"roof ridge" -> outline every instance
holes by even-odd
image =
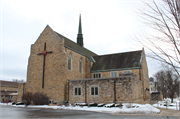
[[[70,49],[75,51],[81,54],[85,54],[83,55],[89,58],[89,59],[93,61],[91,56],[99,56],[97,54],[84,47],[82,47],[75,42],[66,37],[55,31],[54,30],[55,34],[57,34],[60,39],[61,37],[64,38],[64,47],[70,48]]]
[[[97,54],[84,47],[79,46],[77,43],[64,36],[59,33],[55,31],[54,32],[56,33],[67,39],[72,42],[76,44],[77,44],[78,47],[81,48],[85,49],[91,52],[92,53],[97,55]]]

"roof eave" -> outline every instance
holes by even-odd
[[[86,55],[73,49],[65,45],[64,46],[64,47],[69,49],[73,51],[82,55],[86,57],[92,62],[94,62],[93,59],[88,58]],[[91,56],[91,58],[92,58],[92,57]]]
[[[114,71],[127,70],[137,69],[141,69],[141,67],[131,67],[129,68],[125,68],[113,69],[101,70],[91,71],[91,73],[98,72],[103,72]]]

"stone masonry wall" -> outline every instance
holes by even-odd
[[[142,54],[143,52],[142,57],[143,55],[142,60],[141,66],[142,68],[141,73],[141,77],[143,85],[143,92],[144,100],[150,99],[151,98],[150,95],[150,91],[148,90],[149,88],[149,80],[148,69],[146,59],[145,53],[143,48],[143,51]]]
[[[64,72],[65,66],[63,65],[67,62],[61,57],[64,57],[64,49],[65,51],[64,44],[64,40],[59,38],[48,25],[41,34],[38,39],[31,47],[31,52],[28,63],[27,78],[26,88],[26,92],[31,92],[33,93],[38,92],[42,92],[46,93],[49,97],[50,100],[64,100],[64,89],[65,85],[64,82],[66,81],[66,77],[63,75],[65,74]],[[53,51],[51,54],[47,54],[45,58],[45,63],[44,82],[44,88],[42,88],[42,83],[43,63],[43,55],[37,55],[37,53],[42,53],[44,49],[44,44],[46,41],[46,48],[47,52],[49,51]]]
[[[18,95],[17,102],[21,102],[21,98],[23,94],[23,91],[26,91],[24,90],[25,88],[25,83],[19,83],[18,86]]]
[[[113,78],[105,78],[93,79],[75,80],[69,80],[69,103],[73,104],[74,103],[78,103],[83,102],[90,103],[94,102],[99,103],[108,103],[125,101],[129,101],[142,100],[141,91],[142,82],[141,81],[137,79],[137,75],[133,73],[129,73],[131,74],[124,74],[119,77]],[[91,87],[93,86],[98,87],[98,95],[91,95]],[[80,87],[81,89],[81,95],[77,96],[74,95],[74,92],[76,87]]]
[[[104,78],[111,77],[111,72],[117,72],[117,76],[119,76],[119,74],[124,73],[126,71],[130,71],[131,73],[135,73],[136,74],[138,79],[141,80],[139,76],[140,73],[139,73],[141,69],[131,69],[129,70],[124,70],[114,71],[100,72],[101,74],[101,78]],[[93,78],[93,74],[95,73],[91,73],[91,78]],[[98,73],[98,72],[97,71],[97,73]]]
[[[38,92],[42,92],[46,93],[50,100],[53,100],[54,102],[58,102],[67,100],[67,95],[68,91],[67,82],[68,79],[81,79],[90,78],[90,69],[91,63],[87,57],[83,56],[76,52],[64,47],[64,39],[58,37],[54,32],[49,26],[46,26],[46,27],[34,44],[31,45],[31,53],[29,57],[28,63],[27,76],[26,88],[26,92],[31,92],[33,93]],[[44,49],[44,44],[46,41],[46,48],[47,52],[52,50],[52,53],[46,55],[45,60],[44,84],[44,88],[42,88],[42,84],[43,64],[43,55],[37,55],[38,53],[42,53]],[[72,56],[72,70],[68,70],[67,66],[68,62],[68,56],[71,52]],[[83,73],[79,73],[79,59],[82,58],[83,60]],[[18,100],[21,100],[22,93],[20,92],[18,96]],[[21,84],[18,88],[22,89]]]
[[[65,58],[63,58],[67,61],[68,61],[68,57],[70,53],[72,56],[72,60],[71,64],[72,66],[71,70],[68,70],[68,63],[65,64],[66,81],[66,86],[65,91],[66,97],[65,95],[65,100],[68,100],[68,80],[81,79],[91,78],[89,77],[91,76],[90,73],[91,63],[88,58],[78,53],[67,48],[64,50],[66,51]],[[79,72],[79,61],[82,57],[83,62],[82,73]]]

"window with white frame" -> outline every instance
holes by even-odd
[[[80,58],[79,63],[79,73],[82,73],[83,59],[81,58]]]
[[[117,72],[111,72],[111,77],[117,77]]]
[[[124,71],[124,73],[130,73],[132,71]]]
[[[74,90],[74,95],[76,96],[80,96],[81,94],[81,87],[75,87]]]
[[[72,55],[70,53],[68,56],[68,70],[71,70],[72,60]]]
[[[94,86],[92,87],[91,88],[91,95],[98,95],[98,86]]]
[[[101,78],[101,73],[93,73],[93,78]]]

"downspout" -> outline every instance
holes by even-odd
[[[139,68],[139,78],[141,81],[141,72]]]
[[[86,93],[86,80],[85,83],[85,104],[87,102]]]
[[[24,84],[26,83],[23,83],[23,96],[24,94]]]
[[[115,86],[116,83],[114,78],[114,103],[116,103],[116,84]]]
[[[68,104],[69,102],[69,79],[68,81]]]

